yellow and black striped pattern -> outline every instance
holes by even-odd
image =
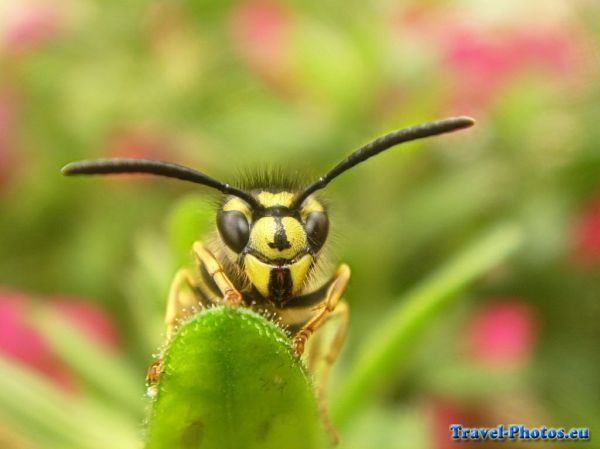
[[[242,266],[247,277],[262,297],[280,300],[300,294],[311,269],[314,265],[315,259],[309,248],[307,235],[302,221],[312,212],[324,212],[324,206],[312,197],[308,198],[300,211],[288,210],[295,197],[294,193],[286,191],[276,192],[261,191],[254,196],[266,212],[260,216],[253,216],[253,211],[245,202],[234,196],[223,205],[223,211],[239,211],[247,218],[251,228],[248,244],[242,256]],[[269,214],[269,210],[278,210],[278,213]]]

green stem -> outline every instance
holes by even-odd
[[[505,259],[518,247],[521,241],[521,231],[513,224],[505,224],[492,229],[443,267],[406,295],[390,313],[388,318],[365,342],[359,350],[352,369],[339,389],[333,403],[334,407],[332,415],[336,424],[341,427],[347,423],[378,386],[392,374],[396,374],[398,366],[405,362],[418,338],[428,329],[433,321],[458,295],[465,287]]]

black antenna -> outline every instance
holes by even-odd
[[[109,174],[142,173],[155,175],[178,179],[208,186],[218,190],[224,193],[238,197],[245,201],[254,209],[260,209],[261,207],[254,197],[249,193],[217,180],[205,174],[187,167],[176,164],[154,160],[138,159],[101,159],[97,160],[85,160],[68,164],[61,170],[64,175],[94,175]]]
[[[358,164],[398,144],[414,140],[454,131],[465,128],[471,127],[475,124],[475,120],[469,117],[464,116],[462,117],[454,117],[418,125],[393,132],[378,138],[355,151],[343,160],[323,176],[311,184],[303,191],[297,195],[291,207],[294,208],[299,207],[306,198],[312,193],[325,187],[332,180],[344,172]]]

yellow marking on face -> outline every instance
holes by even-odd
[[[239,198],[235,197],[227,201],[223,206],[223,211],[238,211],[244,214],[249,223],[252,217],[251,211],[247,203]]]
[[[324,212],[325,210],[322,204],[314,198],[308,197],[303,203],[300,213],[303,220],[307,218],[310,213],[315,212]]]
[[[251,232],[249,241],[250,247],[262,255],[268,258],[273,259],[281,258],[290,259],[294,257],[305,248],[307,241],[305,230],[299,221],[291,217],[283,217],[279,218],[271,217],[263,217],[254,223]],[[285,248],[276,248],[278,231],[283,231],[285,235],[279,235],[282,236],[290,247]],[[277,219],[281,221],[281,229],[278,229]]]
[[[307,254],[294,263],[289,266],[293,285],[292,290],[292,294],[296,294],[300,292],[312,263],[312,255]]]
[[[245,256],[244,265],[244,270],[250,281],[264,298],[269,296],[269,288],[270,272],[271,266],[262,262],[252,255],[249,254]]]
[[[290,270],[290,275],[292,282],[291,295],[297,295],[302,289],[304,282],[312,264],[312,256],[308,254],[304,256],[294,263],[281,267],[277,267],[263,262],[250,254],[246,254],[244,261],[244,270],[250,281],[256,288],[263,297],[269,297],[270,293],[269,288],[269,284],[271,276],[271,270],[284,268]]]
[[[294,194],[290,192],[281,192],[276,193],[266,192],[262,192],[257,195],[257,200],[262,206],[266,208],[278,206],[290,207],[292,203],[294,198]]]

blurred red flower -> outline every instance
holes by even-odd
[[[452,433],[449,427],[454,424],[460,424],[466,427],[477,427],[484,424],[484,420],[482,417],[484,413],[472,404],[463,403],[458,400],[446,398],[434,397],[427,402],[428,416],[433,431],[430,437],[432,441],[432,447],[436,449],[466,448],[471,447],[480,446],[480,442],[474,441],[458,441],[451,438]]]
[[[550,77],[559,82],[568,84],[571,88],[584,71],[584,41],[578,34],[569,29],[568,24],[519,27],[514,26],[498,27],[482,26],[451,11],[445,12],[426,7],[420,7],[402,16],[402,30],[411,32],[411,38],[428,46],[441,55],[441,63],[450,98],[450,109],[462,113],[472,113],[486,108],[502,94],[502,89],[515,78],[532,73]]]
[[[172,147],[165,136],[159,133],[135,129],[129,129],[118,133],[111,138],[104,152],[103,157],[116,158],[126,158],[167,159]]]
[[[539,324],[534,309],[529,305],[517,298],[507,298],[484,304],[474,315],[466,334],[469,354],[479,363],[495,366],[515,366],[527,361],[533,350],[537,340]]]
[[[18,292],[0,290],[0,354],[13,360],[17,361],[51,380],[62,389],[72,392],[77,391],[76,379],[68,369],[54,353],[39,331],[30,323],[29,316],[34,313],[37,307],[48,307],[59,312],[76,328],[80,330],[82,334],[106,348],[116,349],[119,340],[117,331],[107,315],[96,306],[89,303],[85,303],[78,299],[61,298],[40,304],[35,303],[25,294]]]
[[[467,111],[485,108],[494,100],[508,82],[520,75],[526,75],[533,71],[552,76],[557,80],[563,80],[568,73],[570,79],[579,69],[576,56],[576,45],[568,34],[558,30],[514,30],[504,35],[488,35],[479,30],[459,28],[448,32],[441,43],[444,54],[444,63],[454,79],[454,89],[452,103],[454,108]]]
[[[141,129],[132,128],[120,131],[109,137],[105,147],[103,149],[101,157],[106,158],[124,158],[145,159],[164,160],[168,161],[173,159],[172,153],[174,146],[165,135],[158,132]],[[136,183],[147,181],[152,182],[152,178],[135,174],[124,174],[117,177],[107,177],[103,182],[119,184],[125,181],[132,181]]]
[[[286,76],[287,70],[287,64],[285,44],[285,32],[289,22],[288,12],[279,4],[268,1],[248,1],[238,4],[232,12],[231,21],[231,31],[240,55],[249,66],[267,81],[277,84],[281,83]]]
[[[491,302],[484,304],[475,311],[471,322],[464,335],[469,356],[475,363],[485,365],[491,369],[517,367],[529,359],[537,341],[539,323],[534,309],[520,298],[499,298]],[[433,447],[444,449],[460,447],[480,447],[481,442],[473,441],[456,441],[451,439],[450,424],[461,424],[467,427],[493,427],[499,424],[498,415],[488,400],[476,399],[466,400],[455,397],[435,396],[427,402],[432,431]]]
[[[571,241],[572,251],[575,261],[581,265],[593,267],[600,266],[600,194],[585,205],[582,214],[576,219],[572,228],[571,237]]]
[[[52,8],[49,4],[37,3],[39,4],[32,3],[22,5],[7,14],[5,32],[3,38],[3,44],[9,53],[20,53],[24,51],[37,48],[53,39],[59,34],[61,26],[61,19],[56,8]]]
[[[104,310],[93,304],[74,297],[54,297],[49,299],[47,306],[56,311],[66,318],[72,326],[79,330],[82,335],[89,337],[95,343],[108,350],[117,350],[120,345],[120,339],[116,328],[113,322]]]

